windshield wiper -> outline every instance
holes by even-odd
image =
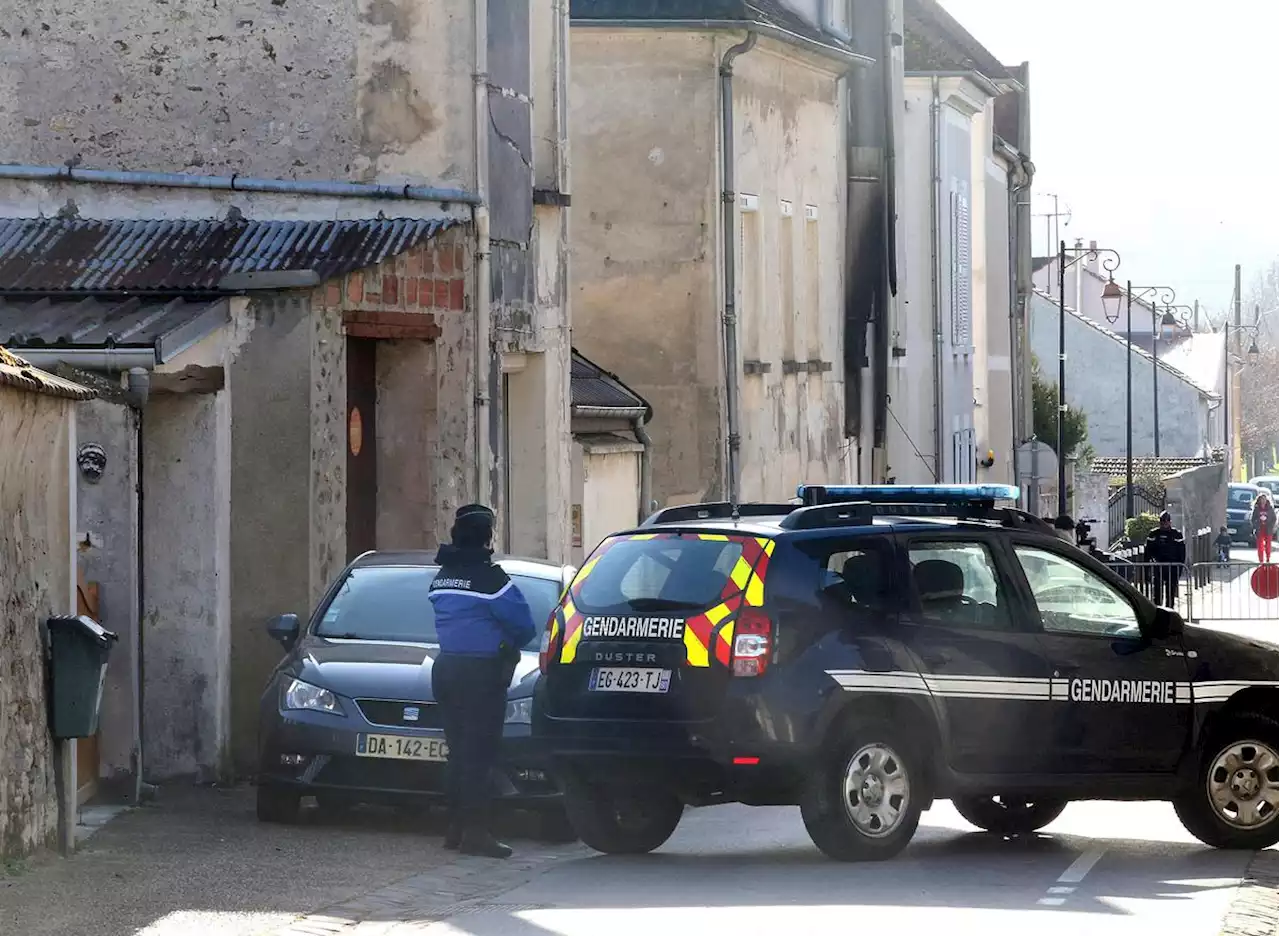
[[[701,603],[660,598],[638,598],[627,602],[628,606],[635,610],[701,610],[706,606]]]

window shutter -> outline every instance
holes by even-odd
[[[971,243],[969,202],[962,186],[952,192],[951,285],[952,343],[954,347],[962,348],[972,346],[971,313]]]

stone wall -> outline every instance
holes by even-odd
[[[72,612],[70,445],[75,436],[73,402],[0,386],[0,730],[0,858],[19,856],[53,844],[57,828],[57,801],[52,742],[48,733],[43,622],[50,616]]]
[[[1228,480],[1226,467],[1222,464],[1211,464],[1179,472],[1165,479],[1166,497],[1166,508],[1170,513],[1175,526],[1182,530],[1188,540],[1201,529],[1210,528],[1215,532],[1226,521],[1227,489]]]

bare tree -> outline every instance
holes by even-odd
[[[1255,276],[1246,294],[1244,309],[1247,319],[1243,324],[1256,325],[1256,331],[1241,333],[1241,345],[1247,349],[1256,341],[1260,354],[1245,356],[1240,376],[1241,398],[1241,450],[1247,463],[1262,471],[1273,469],[1280,446],[1280,354],[1277,350],[1280,336],[1280,261],[1274,261],[1269,267]]]

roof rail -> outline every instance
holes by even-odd
[[[685,522],[691,521],[732,519],[735,514],[735,505],[725,502],[712,502],[669,507],[657,511],[639,525],[643,528],[659,524]],[[736,507],[736,514],[738,518],[786,515],[797,509],[797,504],[739,503]]]
[[[793,530],[816,529],[840,526],[868,526],[878,517],[919,518],[929,517],[997,523],[1006,528],[1028,530],[1056,535],[1053,526],[1041,518],[1016,508],[995,507],[988,503],[976,501],[968,503],[880,503],[858,502],[823,504],[796,509],[783,519],[780,525],[785,529]]]

